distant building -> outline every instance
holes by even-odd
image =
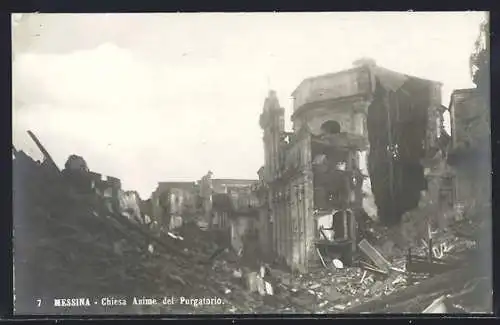
[[[111,211],[117,212],[121,211],[120,208],[120,202],[119,197],[122,189],[121,180],[115,177],[107,176],[95,172],[89,171],[87,174],[90,181],[90,187],[97,195],[101,197],[105,200],[106,204]]]
[[[212,181],[214,193],[223,194],[221,193],[227,194],[231,197],[235,210],[240,211],[244,211],[250,207],[254,207],[257,203],[257,199],[252,195],[252,185],[256,183],[258,180],[238,179],[213,179]]]
[[[211,179],[212,174],[209,171],[199,182],[200,194],[199,196],[203,203],[202,204],[204,213],[208,227],[214,226],[215,228],[219,228],[224,225],[228,225],[227,218],[237,213],[246,213],[249,208],[253,207],[257,204],[257,200],[252,193],[252,185],[258,180],[238,179]]]
[[[139,194],[135,191],[126,191],[120,190],[118,196],[120,208],[121,213],[129,218],[129,219],[141,224],[149,224],[150,221],[147,221],[145,217],[142,213],[140,208],[141,200]]]
[[[213,228],[218,229],[227,229],[230,224],[230,218],[234,212],[234,207],[231,198],[228,194],[219,193],[215,193],[212,197],[213,200],[212,211],[213,220],[212,223]]]
[[[151,201],[154,219],[164,228],[169,229],[174,228],[179,226],[179,219],[192,217],[196,214],[197,196],[197,188],[195,182],[160,182],[151,197]]]
[[[237,254],[243,253],[247,236],[257,236],[258,224],[258,199],[254,192],[254,185],[259,181],[246,179],[215,179],[211,178],[212,174],[209,172],[199,182],[200,193],[199,197],[203,202],[202,204],[207,225],[210,230],[219,232],[219,236],[228,240],[230,245]]]
[[[91,188],[93,188],[97,194],[109,198],[113,197],[117,197],[119,190],[121,190],[121,183],[120,179],[113,177],[109,176],[105,176],[99,173],[93,172],[89,172],[90,177],[91,181]]]

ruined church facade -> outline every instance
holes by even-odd
[[[294,99],[292,116],[293,132],[286,132],[284,128],[284,110],[280,105],[275,92],[271,91],[265,101],[260,120],[263,136],[265,158],[263,179],[268,189],[268,235],[274,254],[281,257],[294,269],[305,272],[311,264],[317,262],[325,245],[339,247],[352,253],[357,249],[357,220],[362,215],[372,217],[387,225],[396,224],[403,213],[417,206],[421,191],[427,189],[424,168],[420,162],[435,145],[443,121],[434,117],[441,112],[441,84],[394,72],[378,66],[371,60],[355,62],[354,68],[335,73],[305,79],[292,94]]]

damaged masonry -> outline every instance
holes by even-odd
[[[492,302],[490,265],[491,225],[489,123],[489,103],[483,101],[489,89],[481,74],[486,64],[480,48],[472,57],[476,88],[454,90],[448,108],[441,104],[441,83],[385,69],[369,59],[357,60],[351,69],[305,79],[293,93],[292,131],[285,130],[285,112],[273,90],[265,100],[259,121],[263,133],[264,161],[254,180],[215,178],[211,171],[191,182],[161,181],[149,199],[142,199],[136,191],[123,190],[120,179],[95,173],[82,156],[71,154],[61,170],[34,133],[28,133],[45,157],[42,162],[35,161],[23,151],[13,148],[16,310],[20,313],[33,313],[33,298],[75,297],[113,297],[117,300],[134,297],[200,297],[199,303],[144,306],[94,306],[65,310],[65,313],[141,313],[453,313],[490,312]],[[52,304],[44,304],[36,313],[61,313]],[[448,113],[452,132],[445,130],[444,121]],[[203,298],[214,298],[218,303],[203,304]],[[470,266],[487,265],[484,269]]]

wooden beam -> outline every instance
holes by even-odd
[[[27,132],[32,139],[40,150],[44,156],[45,158],[49,163],[49,164],[53,165],[58,172],[60,171],[57,165],[52,158],[48,152],[45,148],[40,142],[33,132],[28,130]]]
[[[387,272],[388,272],[391,266],[391,265],[380,252],[373,247],[366,239],[363,239],[358,245],[361,250],[367,255],[378,268]]]
[[[319,249],[317,248],[316,247],[316,251],[318,255],[319,256],[323,266],[326,268],[327,268],[327,266]]]

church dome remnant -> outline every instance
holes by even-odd
[[[353,66],[355,67],[359,67],[366,66],[371,67],[376,66],[376,62],[374,59],[366,57],[365,57],[358,59],[353,62]]]

